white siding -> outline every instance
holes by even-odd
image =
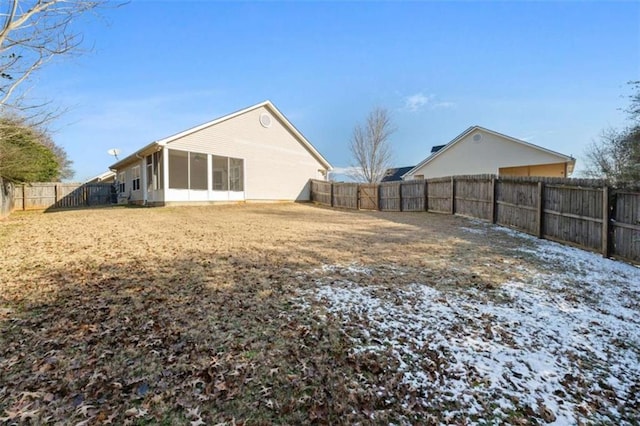
[[[482,174],[498,174],[498,168],[558,163],[564,163],[567,159],[546,152],[481,130],[477,130],[467,135],[462,139],[452,145],[432,160],[415,171],[411,176],[407,176],[405,180],[413,179],[414,175],[424,175],[424,178],[430,178],[455,175]],[[480,133],[482,137],[480,141],[474,141],[473,136]]]
[[[168,148],[244,159],[245,176],[244,197],[248,200],[309,200],[308,179],[318,177],[318,169],[325,169],[303,145],[269,109],[263,106],[178,139],[167,144]],[[263,112],[271,116],[271,127],[265,128],[260,124],[259,117]],[[173,201],[168,192],[166,201]]]
[[[140,160],[128,165],[123,169],[119,169],[118,172],[124,171],[126,175],[125,186],[125,194],[119,194],[119,200],[123,198],[132,202],[135,201],[143,201],[143,192],[142,177],[143,169],[144,165],[143,160]],[[133,167],[140,166],[141,180],[140,189],[134,191],[132,182],[133,176]]]

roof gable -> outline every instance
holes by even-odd
[[[331,165],[315,148],[293,124],[288,120],[284,114],[279,111],[271,101],[267,100],[246,108],[226,115],[159,140],[153,142],[149,144],[110,166],[110,169],[115,169],[130,162],[142,153],[151,150],[160,146],[165,146],[170,143],[189,135],[213,126],[222,122],[227,121],[251,111],[263,107],[267,109],[282,122],[284,126],[288,129],[307,151],[328,170],[334,169]]]
[[[430,155],[409,171],[402,176],[402,177],[413,174],[426,165],[444,155],[454,147],[463,141],[474,132],[480,132],[496,136],[499,138],[508,142],[517,144],[522,147],[526,147],[558,158],[558,162],[571,162],[576,160],[573,157],[562,154],[528,142],[476,125],[470,127],[456,137],[448,143],[430,154]]]

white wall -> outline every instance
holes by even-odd
[[[244,197],[248,200],[309,200],[308,179],[319,177],[318,169],[324,168],[276,116],[263,106],[168,143],[167,148],[225,156],[244,159],[245,175]],[[259,119],[262,112],[271,116],[271,126],[266,128],[261,125]],[[169,197],[165,201],[173,201]]]
[[[142,177],[143,169],[143,160],[140,160],[128,165],[124,169],[119,169],[116,175],[116,180],[120,172],[124,171],[126,175],[125,187],[125,191],[124,195],[119,193],[117,198],[132,201],[143,201],[143,175]],[[140,189],[133,192],[133,185],[132,181],[133,177],[133,169],[136,165],[140,167]]]

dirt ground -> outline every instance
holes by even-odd
[[[563,273],[567,265],[535,256],[536,240],[493,230],[485,224],[460,217],[420,213],[350,212],[296,204],[250,204],[200,207],[138,208],[121,207],[46,213],[16,212],[0,224],[0,422],[86,424],[317,424],[475,422],[495,418],[526,425],[555,421],[556,414],[546,415],[544,405],[515,401],[510,409],[496,414],[488,405],[481,411],[454,410],[447,401],[427,405],[430,390],[410,385],[401,376],[402,360],[389,351],[357,351],[353,334],[344,324],[352,319],[328,310],[314,289],[334,283],[340,289],[346,281],[381,291],[422,283],[444,293],[463,288],[496,300],[504,296],[497,291],[507,282],[530,279],[538,271]],[[637,400],[619,409],[616,419],[623,423],[638,413]],[[606,405],[585,410],[584,419],[610,408]]]

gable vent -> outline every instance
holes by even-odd
[[[482,134],[478,133],[477,133],[475,134],[474,134],[472,139],[473,139],[474,142],[480,142],[482,139]]]
[[[261,113],[259,119],[260,123],[263,127],[268,128],[270,127],[272,123],[272,119],[270,115],[266,113]]]

